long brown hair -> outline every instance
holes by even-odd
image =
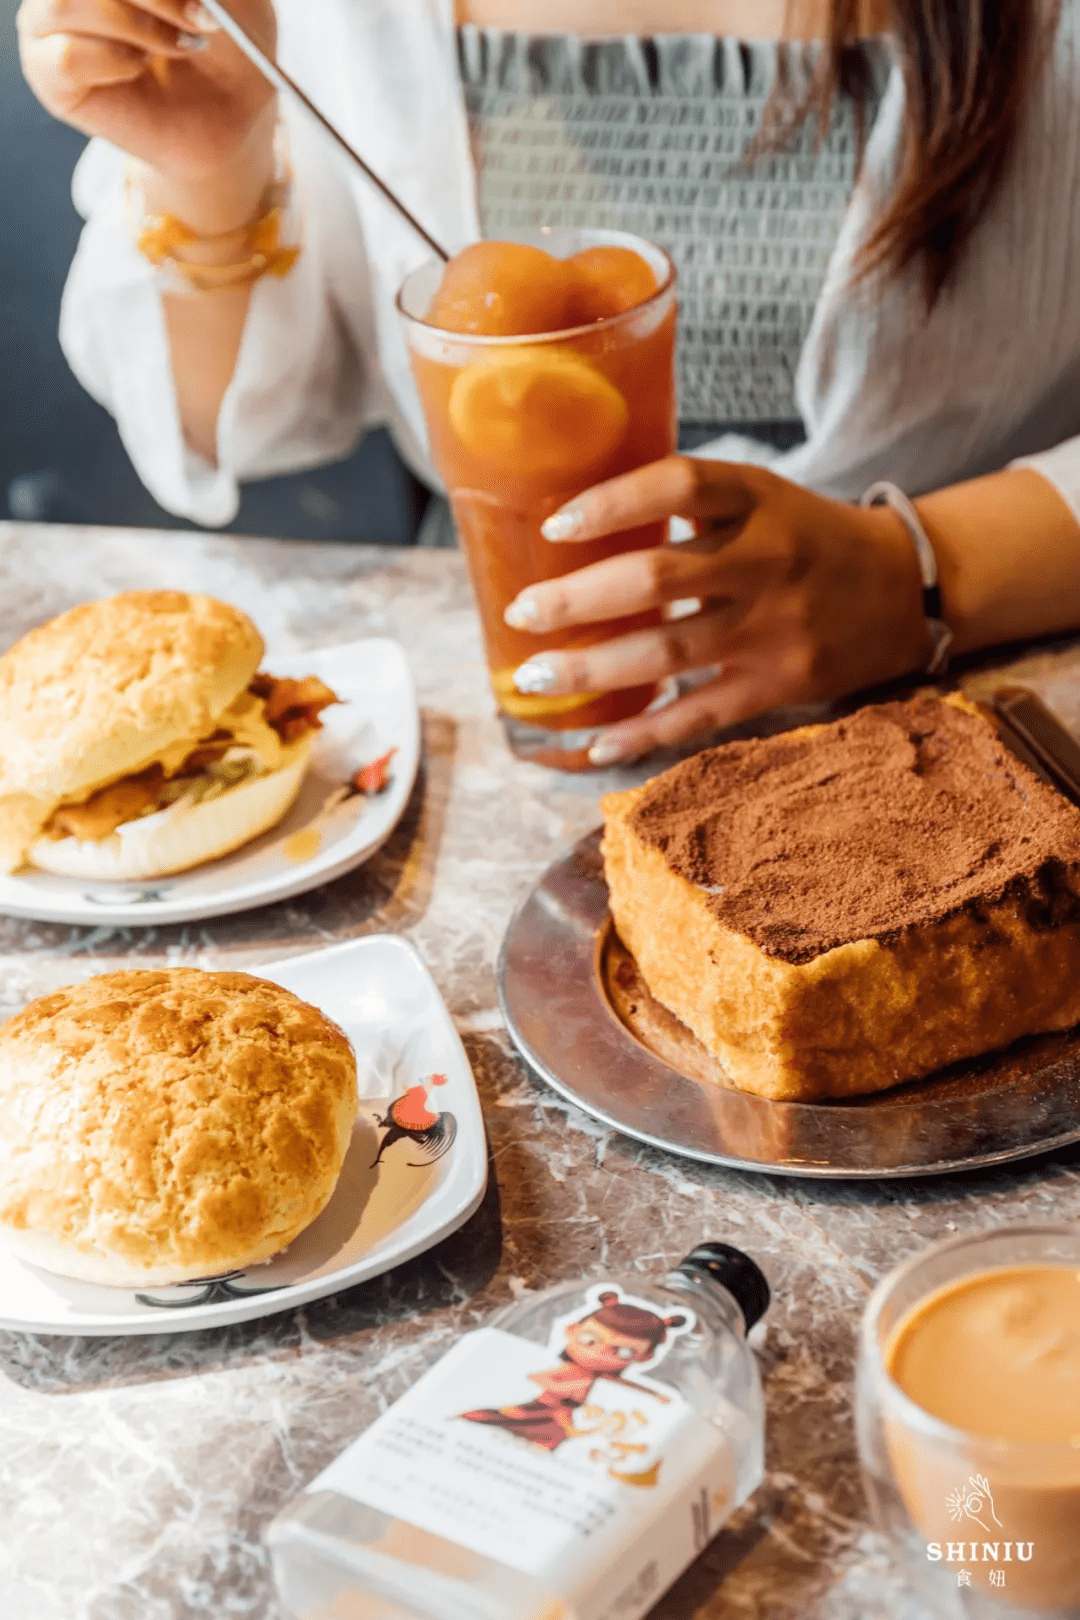
[[[920,261],[930,308],[955,269],[974,230],[995,195],[1017,138],[1022,115],[1056,26],[1060,0],[889,0],[890,24],[905,82],[906,120],[894,188],[883,213],[863,247],[857,269],[862,275],[878,269],[896,273]],[[860,0],[831,0],[827,46],[797,117],[814,113],[823,132],[838,94],[853,97],[862,119],[871,95],[871,75],[859,65]]]

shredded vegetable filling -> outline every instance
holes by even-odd
[[[212,734],[187,744],[172,745],[164,759],[96,790],[82,802],[60,805],[45,827],[46,837],[100,841],[112,835],[118,827],[188,800],[193,804],[215,799],[246,781],[279,769],[288,761],[290,749],[306,735],[321,728],[321,711],[341,700],[319,678],[280,679],[261,671],[224,714]]]

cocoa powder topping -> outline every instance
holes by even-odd
[[[1080,917],[1080,811],[1016,760],[984,718],[930,696],[863,709],[808,736],[794,734],[721,746],[685,761],[649,783],[630,819],[641,842],[662,852],[671,868],[705,892],[710,909],[722,924],[747,936],[768,954],[798,964],[855,939],[887,937],[1002,898],[1008,889],[1028,908],[1034,927]]]

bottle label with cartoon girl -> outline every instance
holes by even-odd
[[[692,1312],[664,1318],[611,1290],[594,1291],[585,1312],[556,1322],[550,1343],[552,1352],[561,1354],[559,1364],[527,1375],[542,1392],[527,1402],[494,1408],[479,1408],[462,1413],[463,1419],[499,1428],[552,1452],[568,1441],[589,1436],[600,1446],[608,1440],[607,1460],[625,1465],[628,1479],[644,1484],[647,1475],[659,1476],[659,1459],[645,1459],[656,1448],[645,1438],[657,1415],[649,1403],[669,1404],[677,1392],[644,1375],[634,1380],[631,1372],[644,1365],[654,1368],[665,1356],[674,1336],[694,1326]],[[623,1396],[635,1396],[628,1414]]]
[[[497,1329],[485,1329],[464,1338],[309,1488],[335,1491],[533,1578],[568,1607],[551,1610],[581,1620],[634,1620],[645,1613],[734,1510],[735,1466],[725,1434],[654,1371],[696,1322],[691,1311],[660,1317],[647,1302],[603,1285],[589,1290],[582,1307],[555,1322],[547,1346]]]

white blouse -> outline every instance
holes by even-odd
[[[1034,96],[1001,191],[929,320],[922,307],[918,272],[883,283],[852,285],[851,266],[892,173],[902,129],[903,83],[894,67],[869,140],[863,175],[846,212],[799,362],[795,393],[808,440],[772,461],[777,471],[831,495],[854,499],[877,478],[890,478],[914,495],[1025,459],[1056,485],[1080,521],[1080,402],[1080,299],[1071,282],[1080,249],[1080,0],[1064,0],[1058,38]],[[237,366],[219,415],[217,467],[190,452],[181,433],[156,272],[134,247],[123,194],[124,156],[100,140],[91,143],[75,171],[74,196],[86,224],[63,297],[60,341],[86,389],[113,413],[134,466],[157,500],[169,510],[209,526],[227,523],[237,511],[239,481],[300,470],[347,454],[365,426],[388,421],[405,458],[433,485],[423,424],[393,303],[398,286],[427,251],[294,109],[283,108],[303,222],[303,253],[290,276],[256,283]],[[455,44],[452,0],[317,0],[277,0],[281,60],[444,246],[453,251],[479,235],[476,186]],[[763,447],[727,436],[703,453],[762,460]]]

